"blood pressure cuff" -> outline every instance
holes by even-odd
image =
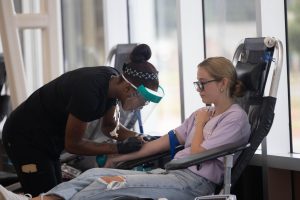
[[[171,159],[173,159],[175,155],[176,152],[175,151],[176,147],[180,144],[178,140],[174,131],[175,130],[172,130],[168,132],[170,147],[170,153]]]

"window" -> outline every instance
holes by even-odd
[[[42,52],[42,29],[20,29],[19,32],[20,41],[22,50],[22,54],[24,62],[25,73],[27,77],[27,82],[30,93],[42,86],[43,82]],[[28,1],[20,0],[14,0],[15,12],[19,14],[40,13],[40,0],[32,0]]]
[[[300,120],[299,122],[300,114],[300,56],[300,2],[295,0],[290,0],[292,1],[287,1],[287,9],[288,43],[288,55],[289,67],[288,65],[289,75],[290,97],[291,127],[292,135],[293,151],[300,154]]]
[[[95,0],[62,0],[62,19],[64,54],[64,65],[65,71],[67,71],[81,67],[89,66],[104,65],[105,63],[104,33],[103,22],[103,1]]]
[[[241,0],[205,0],[204,3],[205,34],[206,52],[206,57],[217,56],[223,56],[231,60],[233,57],[234,52],[239,42],[243,39],[247,37],[256,37],[256,20],[255,1]]]
[[[179,71],[178,56],[176,20],[176,1],[170,0],[142,0],[129,0],[129,17],[130,37],[132,43],[146,43],[152,48],[152,55],[150,62],[156,66],[159,72],[160,85],[165,89],[165,96],[159,104],[145,106],[142,111],[142,119],[144,128],[147,134],[158,135],[164,134],[171,129],[172,129],[181,124],[180,107]]]

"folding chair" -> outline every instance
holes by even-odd
[[[182,169],[194,165],[199,165],[203,162],[225,156],[224,169],[224,183],[223,188],[219,187],[215,192],[216,195],[212,195],[203,197],[197,197],[196,200],[207,199],[222,199],[226,200],[235,199],[235,195],[230,195],[231,186],[235,185],[240,176],[252,158],[258,147],[269,132],[273,122],[277,93],[282,66],[282,58],[283,50],[281,41],[275,38],[265,37],[259,38],[247,38],[239,44],[235,52],[233,60],[239,79],[243,82],[247,89],[245,96],[237,100],[240,105],[247,112],[251,126],[251,135],[247,144],[228,144],[197,154],[181,159],[171,161],[164,165],[165,169],[169,170]],[[134,167],[135,163],[139,165],[144,162],[141,159],[123,163],[118,168],[126,169]],[[240,151],[240,155],[234,164],[233,162],[233,154]],[[154,155],[153,158],[156,159],[169,154],[167,151],[166,153]],[[144,159],[148,162],[153,161],[151,156]],[[265,89],[269,82],[269,94]],[[272,76],[269,76],[269,71],[273,72]]]

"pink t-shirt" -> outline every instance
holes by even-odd
[[[201,146],[207,150],[222,145],[237,142],[245,143],[248,141],[250,134],[250,126],[247,115],[243,109],[237,104],[233,104],[232,106],[223,113],[212,118],[208,121],[204,127],[203,132],[204,140]],[[213,160],[202,163],[199,170],[197,170],[197,166],[192,166],[188,168],[193,172],[219,185],[223,181],[224,169],[223,158],[219,158],[214,160]],[[185,141],[185,147],[182,151],[177,152],[174,159],[182,158],[190,154],[191,143],[194,136],[195,128],[194,124],[195,120],[195,111],[191,116],[184,121],[182,125],[176,128],[175,131],[178,137]],[[239,156],[235,153],[234,160]]]

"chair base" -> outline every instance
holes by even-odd
[[[236,196],[234,195],[212,195],[208,196],[197,197],[193,200],[236,200]]]

